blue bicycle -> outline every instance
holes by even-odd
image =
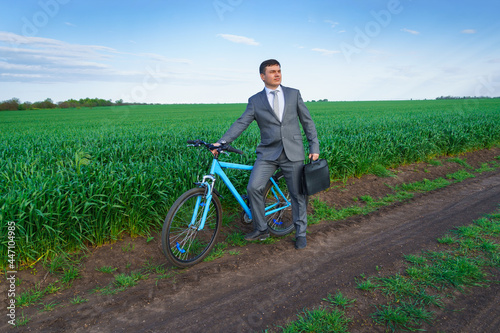
[[[219,161],[219,156],[224,153],[231,152],[242,154],[243,152],[228,145],[214,146],[200,140],[188,141],[189,146],[196,147],[204,147],[211,151],[216,151],[208,175],[203,176],[201,182],[196,183],[197,187],[187,191],[176,200],[166,216],[161,236],[163,252],[171,263],[179,267],[187,267],[197,264],[205,258],[216,243],[216,239],[221,227],[222,215],[222,209],[218,193],[214,187],[217,177],[220,177],[243,209],[243,223],[252,223],[251,207],[247,203],[244,196],[240,195],[225,173],[223,169],[252,170],[253,166]],[[290,233],[294,228],[292,217],[291,202],[288,198],[288,193],[282,172],[278,170],[270,179],[264,191],[266,206],[265,214],[270,233],[280,236]]]

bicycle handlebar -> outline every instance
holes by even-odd
[[[227,144],[222,144],[219,146],[215,146],[210,143],[207,143],[201,140],[188,140],[187,143],[195,147],[198,147],[202,145],[206,147],[207,149],[212,150],[217,150],[219,154],[220,153],[224,151],[231,152],[239,154],[243,154],[243,151],[242,151],[231,146]]]

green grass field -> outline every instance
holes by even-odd
[[[76,109],[0,112],[0,267],[7,266],[8,222],[15,221],[15,251],[17,264],[29,263],[61,251],[68,251],[119,239],[122,233],[145,235],[160,229],[169,207],[182,192],[192,187],[198,176],[206,171],[210,156],[206,151],[187,147],[186,139],[199,139],[215,142],[244,110],[245,104],[200,105],[167,105],[104,107],[91,109]],[[468,151],[492,147],[500,142],[500,99],[476,100],[403,101],[381,102],[325,102],[308,104],[317,126],[322,154],[329,162],[332,179],[344,179],[403,164],[427,160],[436,156],[457,154]],[[222,157],[241,163],[252,163],[255,158],[254,150],[260,139],[257,126],[253,123],[233,145],[246,153],[241,156]],[[236,182],[243,192],[249,175],[235,170]]]

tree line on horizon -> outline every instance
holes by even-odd
[[[482,96],[462,96],[464,97],[456,96],[439,96],[441,97],[437,97],[436,100],[446,100],[465,99],[496,99],[500,98],[500,96],[496,97]]]
[[[105,106],[132,105],[129,103],[125,103],[120,99],[114,102],[108,100],[97,98],[83,98],[78,100],[72,99],[56,103],[54,103],[52,99],[48,98],[43,101],[39,101],[32,103],[28,101],[21,103],[18,98],[12,98],[12,99],[0,102],[0,111],[32,110],[41,109],[53,109],[60,108],[58,109],[76,108],[87,107],[89,108]]]

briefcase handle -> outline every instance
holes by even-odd
[[[321,159],[321,158],[316,159],[318,160],[313,161],[313,160],[308,158],[309,161],[308,164],[315,163],[319,162]]]

